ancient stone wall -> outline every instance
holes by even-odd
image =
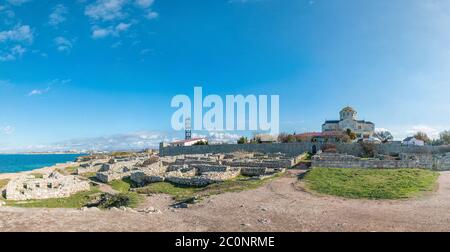
[[[55,172],[52,173],[41,178],[36,178],[33,176],[28,175],[17,178],[10,181],[7,186],[5,195],[8,200],[25,200],[38,199],[61,198],[68,197],[76,192],[89,190],[90,188],[89,182],[81,180],[71,175],[65,176]]]
[[[307,142],[301,142],[297,143],[284,143],[262,144],[232,144],[210,145],[197,146],[175,147],[160,147],[160,156],[173,156],[187,154],[227,153],[239,152],[258,152],[267,154],[274,153],[282,153],[289,156],[297,156],[306,152],[313,152],[314,149],[318,151],[323,147],[324,144]],[[376,153],[388,155],[397,155],[401,153],[418,153],[441,154],[450,152],[450,146],[413,146],[403,145],[400,143],[390,143],[386,144],[375,144]],[[337,152],[358,156],[363,154],[363,149],[359,143],[345,144],[340,143],[335,144]]]
[[[314,156],[312,160],[312,167],[341,168],[377,168],[384,169],[407,168],[412,168],[433,169],[433,157],[430,155],[428,156],[424,154],[418,156],[409,154],[403,154],[398,160],[394,159],[367,159],[356,157],[351,155],[339,154],[326,153],[322,153],[322,154]]]
[[[278,143],[273,144],[232,144],[210,145],[197,146],[175,147],[170,146],[168,147],[160,147],[160,156],[173,156],[185,154],[197,154],[216,153],[214,154],[222,153],[245,152],[277,153],[283,153],[291,156],[295,156],[312,150],[313,143],[288,143],[284,144]]]

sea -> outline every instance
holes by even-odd
[[[75,161],[79,157],[84,155],[82,154],[0,154],[0,173],[12,173],[26,171],[52,166],[59,163],[63,163]]]

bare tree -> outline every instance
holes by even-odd
[[[376,138],[379,139],[382,143],[386,143],[393,140],[394,138],[392,134],[388,131],[379,131],[374,134],[375,139]]]
[[[431,140],[425,132],[417,132],[414,136],[416,139],[421,140],[428,144],[432,141]]]
[[[440,139],[443,144],[448,144],[446,145],[450,144],[450,130],[447,130],[440,133]]]

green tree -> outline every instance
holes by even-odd
[[[247,137],[243,137],[242,135],[242,137],[238,139],[237,144],[247,144],[248,142],[248,141]]]

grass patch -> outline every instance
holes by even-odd
[[[67,167],[63,169],[56,169],[55,171],[59,172],[60,174],[67,175],[76,175],[78,172],[78,168],[80,167],[70,166],[72,167]]]
[[[96,176],[96,172],[88,172],[79,174],[81,176],[88,179],[95,180]]]
[[[435,186],[439,174],[430,170],[414,169],[351,169],[323,168],[314,168],[307,173],[304,178],[306,188],[316,191],[320,193],[350,198],[387,199],[397,199],[414,197],[419,195],[424,192],[433,190]]]
[[[150,185],[140,188],[139,187],[136,191],[141,194],[166,194],[170,195],[177,201],[182,201],[193,196],[202,189],[198,188],[192,187],[182,187],[166,182],[155,182],[157,183],[148,184]]]
[[[10,179],[0,179],[0,189],[4,188],[9,183]]]
[[[200,199],[208,196],[220,194],[227,192],[237,192],[247,190],[255,189],[278,177],[282,176],[281,172],[269,178],[258,180],[249,178],[244,176],[240,176],[232,180],[222,182],[209,185],[205,187],[187,187],[179,186],[166,182],[159,182],[150,184],[147,186],[137,189],[136,192],[143,194],[156,194],[158,193],[171,195],[175,201],[181,202],[188,201],[195,198]]]
[[[38,179],[43,178],[44,175],[41,173],[32,173],[29,175],[34,176],[34,178]]]
[[[91,190],[87,191],[79,192],[70,196],[66,198],[59,198],[38,200],[16,201],[12,201],[6,200],[6,205],[9,206],[21,207],[32,208],[80,208],[84,206],[90,202],[92,195],[100,193],[100,190],[95,186],[91,186]]]
[[[114,152],[110,154],[111,156],[116,157],[125,157],[134,156],[137,154],[133,152]]]
[[[117,191],[122,193],[129,192],[129,191],[133,186],[134,185],[133,181],[129,178],[125,178],[120,180],[115,180],[111,182],[108,183],[113,189]]]
[[[122,195],[128,198],[127,206],[131,208],[135,208],[143,201],[144,197],[144,196],[139,194],[136,192],[128,192],[126,193],[120,193],[117,195]]]
[[[111,187],[113,189],[119,192],[120,197],[124,198],[128,198],[127,202],[127,206],[130,207],[137,207],[140,202],[142,201],[143,197],[136,192],[133,192],[129,190],[133,187],[133,183],[130,178],[125,178],[121,180],[115,180],[109,183],[108,183]]]
[[[11,179],[0,179],[0,200],[4,201],[5,200],[3,196],[3,191],[5,187],[6,187],[10,180]]]

